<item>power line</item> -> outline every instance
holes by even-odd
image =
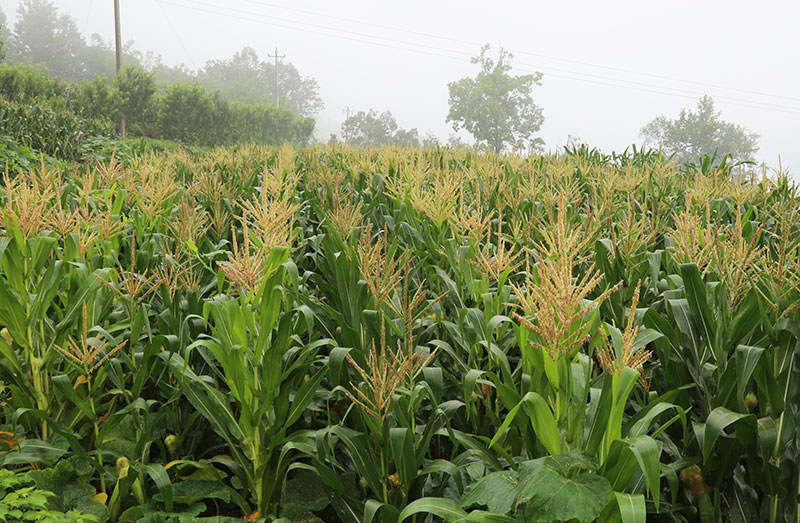
[[[161,0],[154,0],[160,9],[165,19],[170,27],[183,50],[192,65],[195,70],[198,69],[186,47],[183,42],[179,34],[172,23],[170,18],[167,13],[160,1]]]
[[[649,77],[664,80],[738,92],[745,94],[751,94],[800,102],[800,98],[761,92],[722,85],[682,79],[654,73],[638,71],[629,69],[564,58],[516,49],[507,49],[513,53],[525,55],[557,61],[612,71]],[[481,43],[430,33],[407,29],[328,14],[305,9],[284,6],[277,4],[255,0],[240,0],[247,3],[264,7],[270,7],[342,21],[419,36],[468,45],[472,47],[480,47]]]
[[[344,29],[288,19],[265,14],[229,7],[222,7],[202,1],[192,0],[191,5],[181,4],[166,0],[159,0],[164,3],[178,7],[227,16],[249,21],[257,21],[250,18],[254,16],[270,20],[270,22],[261,22],[269,25],[318,34],[386,47],[393,48],[393,46],[383,43],[388,41],[404,45],[410,45],[432,50],[450,52],[466,57],[471,57],[470,53],[464,51],[447,49],[388,38],[383,35],[377,36]],[[337,35],[332,35],[308,29],[303,29],[302,26],[342,33],[359,37],[373,39],[378,41],[366,41],[354,38],[348,38]],[[240,13],[245,16],[238,16],[230,13]],[[196,6],[198,5],[206,6],[206,9]],[[296,25],[284,25],[287,23]],[[217,9],[216,11],[207,8]]]
[[[800,112],[800,108],[788,107],[782,104],[777,104],[769,102],[756,101],[722,95],[716,95],[720,99],[726,99],[747,104],[754,104],[777,108],[783,110],[797,111]],[[568,74],[579,74],[604,80],[611,80],[618,81],[615,79],[610,79],[604,76],[581,72],[578,73],[568,70],[547,66],[543,67],[555,71]],[[664,87],[664,88],[689,95],[698,96],[703,96],[705,93],[674,87]],[[650,84],[629,80],[624,80],[624,82],[634,85],[648,88],[657,87]],[[518,62],[520,65],[539,68],[544,68],[538,65],[522,62]]]
[[[216,11],[199,7],[177,3],[167,0],[158,0],[165,4],[206,13],[225,16],[232,18],[260,24],[289,29],[308,33],[315,34],[383,47],[393,49],[399,49],[426,55],[433,56],[444,57],[462,62],[463,58],[459,57],[428,52],[416,49],[411,49],[383,43],[344,36],[327,34],[321,32],[283,24],[261,20],[253,19],[252,16],[260,16],[264,17],[267,15],[261,15],[257,13],[251,13],[248,17],[233,14],[222,11]],[[371,38],[379,38],[368,35],[367,36]]]
[[[91,0],[88,8],[83,27],[82,34],[86,33],[90,17],[94,2],[94,0]]]
[[[214,14],[314,34],[388,48],[402,50],[459,61],[463,61],[462,57],[410,48],[405,45],[414,45],[447,53],[456,53],[467,57],[470,53],[449,49],[444,49],[391,39],[382,38],[380,42],[366,40],[362,38],[380,38],[371,35],[295,21],[287,21],[298,26],[291,26],[272,21],[277,17],[233,8],[222,8],[194,0],[193,5],[186,5],[167,0],[159,0],[164,3],[178,7]],[[693,99],[706,93],[665,86],[655,85],[592,74],[527,63],[521,64],[546,71],[555,71],[546,73],[550,76],[614,87],[619,87],[646,92]],[[788,114],[800,114],[800,108],[788,107],[783,105],[716,94],[716,99],[721,99],[730,105],[780,112]],[[327,33],[301,27],[308,24],[314,27],[323,27],[327,30],[347,33],[363,37],[357,38]],[[214,7],[214,10],[196,6],[198,4]],[[404,45],[385,44],[386,41],[399,43]],[[234,12],[245,13],[247,17],[234,14]]]
[[[86,34],[88,24],[92,10],[93,6],[94,0],[91,0],[89,4],[84,22],[83,29],[81,34]],[[70,75],[70,83],[74,83],[78,64],[78,60],[74,60],[72,64]],[[68,103],[69,101],[70,89],[67,87],[67,93],[66,97]]]

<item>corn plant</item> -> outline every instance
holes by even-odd
[[[224,441],[241,470],[240,479],[253,495],[256,511],[264,515],[275,513],[275,504],[290,457],[280,451],[292,437],[291,428],[304,414],[306,408],[313,399],[327,369],[323,360],[317,360],[316,352],[328,343],[325,339],[303,341],[303,334],[314,325],[311,316],[292,309],[285,286],[288,249],[274,247],[264,261],[264,278],[256,292],[240,295],[239,299],[207,302],[205,313],[213,326],[214,336],[199,340],[189,347],[184,357],[177,354],[167,356],[171,369],[182,381],[182,391]],[[191,350],[208,353],[202,355],[220,368],[213,372],[218,379],[224,379],[231,387],[229,397],[222,393],[212,378],[197,375],[189,364]],[[309,375],[314,366],[317,370]]]

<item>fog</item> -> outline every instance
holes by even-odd
[[[200,69],[206,60],[227,58],[249,45],[263,58],[276,49],[304,75],[316,78],[326,106],[317,119],[317,135],[321,140],[338,131],[347,110],[391,110],[402,128],[417,128],[423,137],[428,130],[445,142],[452,129],[445,121],[448,110],[448,82],[478,73],[471,60],[484,42],[513,51],[513,73],[543,72],[543,84],[534,90],[534,99],[544,109],[545,121],[541,131],[547,149],[556,150],[566,143],[569,134],[608,153],[641,141],[639,129],[659,114],[675,118],[682,107],[693,109],[703,93],[711,95],[724,120],[734,122],[760,134],[758,159],[777,167],[779,155],[796,177],[800,169],[800,95],[796,87],[800,72],[800,2],[688,1],[651,2],[629,1],[493,2],[461,0],[383,2],[302,0],[120,0],[123,41],[133,40],[137,49],[159,53],[167,65],[182,63]],[[72,14],[85,36],[98,32],[105,40],[113,40],[113,2],[109,0],[55,0],[60,12]],[[3,7],[13,27],[18,1],[4,0]]]

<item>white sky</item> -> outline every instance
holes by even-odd
[[[254,47],[263,58],[277,46],[304,76],[316,77],[326,107],[317,120],[318,136],[338,132],[347,105],[353,110],[391,110],[402,128],[417,127],[422,135],[429,130],[445,141],[452,130],[445,120],[448,110],[447,83],[478,72],[469,60],[485,42],[514,51],[514,73],[544,72],[543,85],[534,90],[534,99],[544,109],[545,121],[541,134],[549,149],[559,148],[570,134],[609,153],[640,141],[639,128],[657,115],[676,116],[682,107],[694,108],[701,95],[711,94],[723,118],[761,134],[759,159],[777,167],[779,154],[796,177],[800,171],[800,41],[798,1],[674,0],[657,2],[627,1],[513,1],[441,0],[366,1],[357,0],[121,0],[123,41],[134,40],[137,49],[161,53],[165,63],[200,67],[209,59],[227,58],[244,46]],[[113,2],[109,0],[54,0],[55,6],[75,17],[83,34],[99,33],[105,40],[113,40]],[[13,24],[18,0],[3,0],[3,8]]]

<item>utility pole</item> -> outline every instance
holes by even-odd
[[[119,0],[114,0],[114,10],[115,32],[115,43],[116,65],[116,72],[118,76],[122,71],[122,57],[121,55],[122,49],[120,23],[120,15]],[[121,135],[123,139],[126,137],[126,129],[124,116],[120,116],[119,126]]]
[[[275,47],[275,54],[273,55],[268,54],[268,58],[274,58],[275,62],[275,87],[276,107],[279,107],[279,89],[278,74],[278,70],[279,60],[282,60],[286,55],[278,55],[278,49],[279,48]]]
[[[348,104],[345,110],[346,118],[345,122],[346,122],[350,119],[351,111]],[[349,143],[349,135],[345,129],[344,134],[344,139],[345,143]]]

